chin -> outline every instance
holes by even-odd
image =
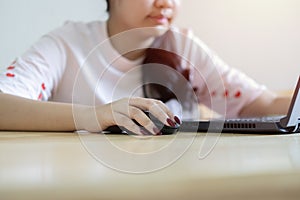
[[[164,34],[168,31],[170,27],[168,26],[162,25],[158,25],[153,27],[148,27],[146,32],[148,36],[153,37],[158,37]]]

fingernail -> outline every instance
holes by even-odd
[[[161,131],[157,128],[155,126],[153,129],[154,133],[156,133],[156,135],[162,135]]]
[[[170,126],[175,127],[177,125],[169,118],[168,117],[167,122]]]
[[[176,124],[181,124],[181,120],[176,116],[175,115],[174,120],[178,123]]]

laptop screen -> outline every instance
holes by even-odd
[[[298,80],[293,96],[286,118],[285,118],[281,121],[281,125],[284,127],[288,127],[297,126],[300,121],[300,91],[299,93],[300,87],[300,75],[298,79]]]

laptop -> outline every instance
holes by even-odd
[[[206,121],[183,121],[178,131],[185,132],[209,132],[248,133],[274,134],[279,133],[279,134],[286,133],[299,133],[300,131],[300,76],[299,76],[298,80],[287,115],[283,116],[264,117],[258,118],[246,118],[218,120],[219,119],[213,119]]]

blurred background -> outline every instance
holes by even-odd
[[[300,74],[300,0],[181,0],[182,4],[181,10],[176,23],[183,27],[192,28],[198,37],[203,41],[212,49],[227,63],[231,66],[243,71],[257,81],[264,84],[271,89],[279,91],[284,90],[293,89],[297,79]],[[0,71],[6,67],[18,56],[19,56],[44,34],[60,26],[67,20],[82,21],[100,20],[105,18],[105,0],[27,0],[0,0],[0,25],[1,29],[0,46]]]

